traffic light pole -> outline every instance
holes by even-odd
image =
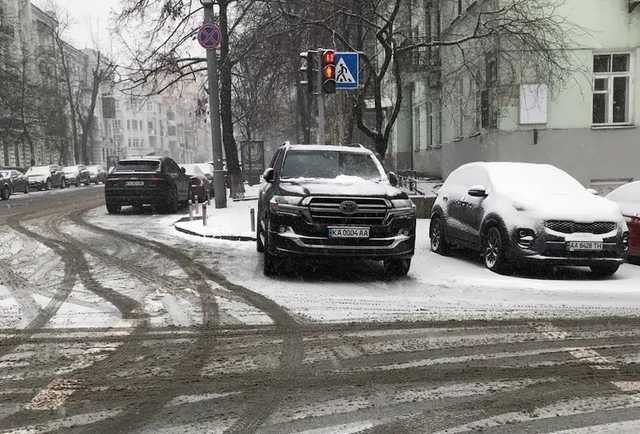
[[[218,68],[218,61],[215,49],[207,49],[207,58],[209,93],[209,105],[212,141],[212,148],[214,172],[213,176],[215,208],[227,208],[226,188],[224,178],[221,125]],[[204,5],[204,23],[214,23],[214,17],[213,2],[209,5]]]
[[[316,87],[317,91],[318,119],[317,123],[318,127],[317,136],[318,144],[325,145],[326,143],[326,134],[325,101],[325,97],[323,89],[323,77],[322,62],[321,58],[318,59],[319,63],[318,74],[316,75],[317,79],[317,83]],[[319,48],[320,58],[322,55],[323,50]]]

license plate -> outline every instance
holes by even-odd
[[[603,250],[603,241],[567,241],[567,251],[599,251]]]
[[[127,181],[125,184],[125,186],[144,186],[144,181]]]
[[[366,227],[329,227],[328,232],[329,238],[369,238],[370,228]]]

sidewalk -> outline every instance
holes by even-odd
[[[253,207],[257,214],[257,198],[252,198],[245,196],[244,200],[235,201],[230,199],[227,202],[227,208],[223,209],[216,209],[213,200],[207,210],[208,217],[207,226],[203,226],[202,217],[201,210],[198,216],[194,214],[194,221],[190,221],[189,217],[185,217],[174,223],[174,227],[177,231],[196,236],[235,241],[255,241],[256,237],[256,233],[251,231],[251,222],[250,211]]]

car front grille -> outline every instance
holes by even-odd
[[[375,198],[326,197],[312,197],[309,202],[309,209],[313,223],[328,225],[359,225],[370,226],[383,225],[386,219],[388,207],[385,199]],[[341,208],[342,202],[355,202],[357,205],[357,210],[352,213],[345,213]]]
[[[605,234],[616,230],[617,226],[616,222],[604,222],[580,223],[569,221],[560,221],[554,220],[545,222],[545,227],[551,230],[562,233],[569,234],[578,233]]]

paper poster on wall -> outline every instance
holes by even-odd
[[[548,88],[546,84],[527,84],[521,86],[520,95],[520,124],[526,125],[529,124],[547,124]]]

